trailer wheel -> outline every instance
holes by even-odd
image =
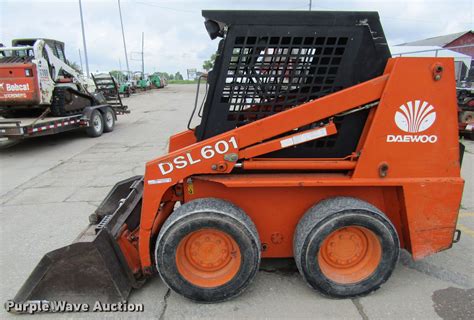
[[[308,210],[298,224],[295,232],[294,243],[295,260],[300,273],[309,286],[328,296],[336,298],[345,298],[363,295],[367,294],[377,289],[391,276],[399,257],[399,241],[397,233],[393,225],[382,212],[370,204],[355,198],[345,197],[337,197],[324,200]]]
[[[106,109],[103,116],[104,120],[104,129],[103,131],[107,133],[107,132],[111,132],[114,130],[115,122],[115,115],[114,111],[110,108],[106,108]]]
[[[172,213],[165,223],[160,231],[156,242],[155,253],[156,266],[163,281],[173,290],[189,299],[201,302],[218,302],[227,300],[240,294],[250,283],[258,271],[260,260],[260,243],[256,228],[252,221],[241,209],[229,202],[211,198],[204,198],[191,201],[181,206]]]
[[[104,131],[104,120],[102,114],[97,110],[93,110],[91,114],[89,126],[86,129],[86,133],[91,137],[97,137],[101,136]]]

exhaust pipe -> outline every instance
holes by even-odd
[[[139,223],[143,190],[143,176],[136,176],[117,183],[94,213],[90,217],[90,224],[72,244],[50,252],[44,256],[16,295],[13,301],[17,303],[56,301],[65,301],[73,303],[85,303],[92,304],[98,301],[110,303],[126,300],[132,289],[140,287],[144,281],[136,278],[129,266],[116,240],[120,235],[124,225],[131,231],[138,227]]]

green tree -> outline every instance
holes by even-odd
[[[68,65],[76,71],[81,74],[82,74],[82,71],[80,66],[75,62],[68,61]]]
[[[167,79],[170,79],[170,75],[168,73],[164,72],[157,72],[160,77],[163,77]]]
[[[182,75],[181,76],[180,72],[176,72],[175,77],[174,75],[175,80],[182,80],[184,79]]]
[[[213,68],[217,54],[215,53],[213,54],[212,54],[209,60],[205,60],[202,67],[207,72]]]
[[[116,70],[112,70],[114,71],[110,71],[110,74],[120,83],[125,82],[126,80],[125,74],[123,72]]]

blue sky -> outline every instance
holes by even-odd
[[[129,58],[138,59],[141,46],[141,33],[145,32],[145,66],[146,72],[160,71],[185,73],[187,68],[201,69],[203,60],[207,59],[216,49],[218,41],[211,41],[205,30],[201,13],[201,9],[308,10],[308,0],[213,0],[121,0]],[[378,11],[388,40],[391,45],[414,40],[468,30],[474,28],[473,14],[474,0],[340,0],[313,0],[313,10]],[[79,63],[78,49],[82,49],[82,43],[78,0],[46,1],[0,0],[0,43],[9,44],[13,38],[38,37],[48,37],[66,42],[66,54],[70,60]],[[82,0],[90,71],[118,69],[120,64],[125,70],[125,63],[117,4],[117,0]],[[140,62],[132,59],[129,66],[133,70],[140,70]]]

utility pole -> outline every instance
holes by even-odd
[[[142,60],[142,79],[145,79],[144,74],[144,32],[142,32],[142,48],[141,52]]]
[[[85,35],[84,26],[83,16],[81,0],[79,0],[80,16],[81,20],[82,34],[84,50],[85,61],[86,67],[86,76],[88,79],[89,75],[89,71],[88,58],[87,52]]]
[[[312,0],[309,0],[309,11],[313,10],[312,9]]]
[[[80,62],[81,70],[82,75],[84,71],[83,68],[82,59],[81,52],[80,48],[78,48]]]
[[[130,77],[130,72],[128,60],[126,44],[124,32],[124,29],[122,16],[121,9],[120,0],[118,0],[118,4],[120,20],[121,24],[122,35],[124,48],[125,58],[127,70],[127,78]]]

